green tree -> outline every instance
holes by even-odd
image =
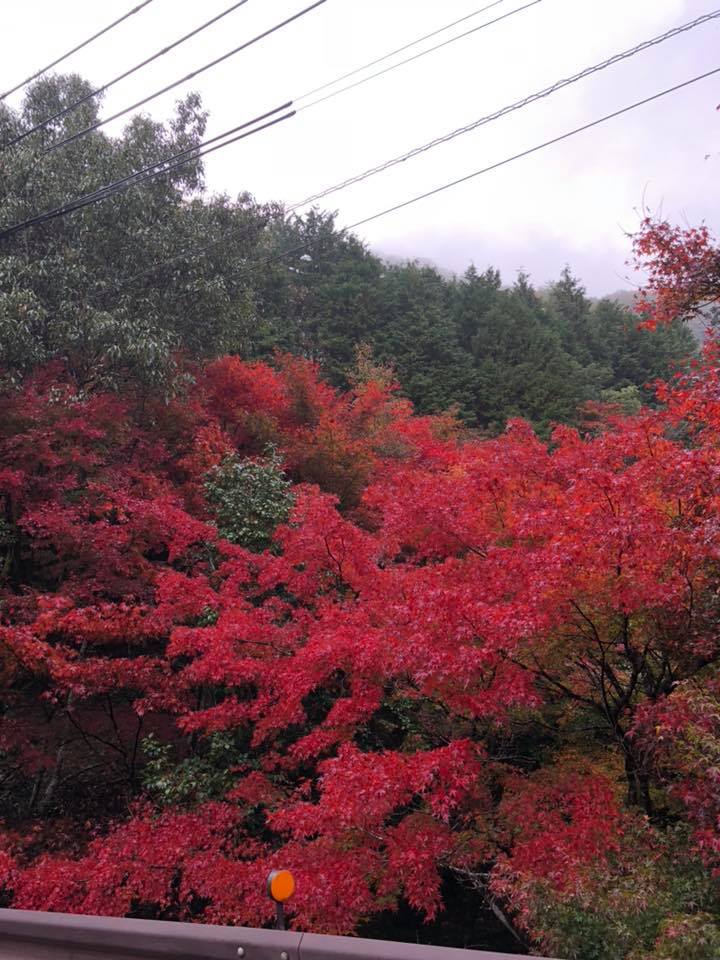
[[[652,390],[642,388],[659,378],[666,378],[672,371],[676,363],[696,353],[696,344],[690,331],[681,323],[675,323],[655,331],[638,329],[638,318],[626,307],[610,299],[603,299],[594,303],[588,299],[580,282],[565,268],[558,282],[550,286],[547,292],[547,305],[552,324],[558,332],[564,349],[583,365],[593,364],[603,370],[604,389],[622,389],[633,385],[641,389],[643,402],[652,400]]]
[[[175,115],[166,125],[136,115],[117,139],[97,130],[60,149],[43,152],[53,143],[97,121],[99,97],[1,154],[0,225],[10,225],[59,206],[175,153],[190,151],[190,161],[159,177],[63,217],[33,227],[0,242],[0,366],[17,376],[41,362],[61,358],[82,383],[116,383],[130,376],[143,383],[166,383],[172,372],[172,351],[183,350],[200,357],[244,348],[254,312],[252,293],[230,278],[254,248],[267,216],[246,194],[231,202],[227,197],[204,197],[201,162],[191,156],[204,134],[206,118],[197,95],[190,94],[176,105]],[[6,141],[91,91],[88,84],[76,76],[43,78],[30,86],[20,111],[0,106],[0,141]],[[223,235],[223,243],[207,247],[210,240]],[[170,260],[156,270],[153,264]]]
[[[453,313],[458,339],[464,350],[473,352],[475,341],[490,309],[496,304],[501,286],[500,272],[490,267],[480,275],[473,264],[467,270],[461,280],[454,284]]]
[[[472,265],[460,280],[447,280],[434,269],[414,263],[391,266],[372,254],[358,238],[337,226],[335,215],[315,208],[299,217],[278,204],[258,205],[247,192],[234,199],[205,193],[202,162],[193,154],[204,135],[206,116],[195,93],[177,103],[174,115],[165,125],[136,115],[117,138],[98,130],[49,153],[48,146],[97,122],[101,100],[96,97],[0,154],[0,225],[9,225],[55,207],[184,150],[189,162],[103,201],[0,241],[0,371],[16,379],[46,361],[60,360],[84,388],[132,383],[139,391],[172,388],[180,355],[195,360],[233,352],[245,357],[269,357],[278,349],[319,362],[323,376],[339,388],[349,386],[358,344],[368,344],[379,363],[394,367],[404,392],[422,413],[455,408],[464,421],[490,431],[502,430],[509,417],[525,417],[545,433],[553,422],[579,422],[585,401],[603,401],[604,392],[637,388],[644,403],[653,399],[645,384],[667,376],[675,363],[695,350],[691,334],[679,323],[654,332],[638,330],[633,314],[610,299],[593,303],[568,268],[540,297],[524,275],[508,290],[492,267],[480,273]],[[43,78],[30,86],[20,110],[0,105],[0,143],[10,140],[90,92],[89,84],[76,75]]]
[[[474,401],[476,377],[471,356],[461,347],[451,309],[451,287],[436,270],[411,263],[404,265],[387,267],[382,278],[380,312],[376,328],[369,340],[379,361],[392,363],[404,390],[419,412],[436,412],[455,407],[463,419],[474,422]]]
[[[370,253],[356,237],[335,227],[335,215],[314,209],[302,217],[287,216],[279,208],[269,222],[258,251],[261,262],[253,277],[260,321],[252,346],[254,355],[266,356],[277,348],[319,362],[326,377],[335,385],[347,386],[347,373],[352,369],[357,345],[365,340],[377,324],[380,294],[378,288],[383,268],[382,262]]]
[[[511,289],[498,291],[492,306],[480,319],[472,343],[478,378],[476,409],[478,423],[492,431],[502,430],[508,417],[527,417],[541,432],[546,432],[554,422],[573,422],[580,404],[596,396],[603,382],[602,371],[593,366],[585,366],[564,349],[559,333],[553,326],[547,311],[526,278],[522,274]]]

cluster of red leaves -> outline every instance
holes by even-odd
[[[581,771],[561,768],[542,769],[530,777],[507,777],[505,784],[505,794],[499,809],[502,848],[510,853],[500,853],[491,879],[493,893],[512,903],[517,918],[527,928],[532,929],[535,900],[539,891],[563,897],[576,895],[584,889],[592,891],[593,880],[607,870],[610,860],[620,854],[627,815],[620,809],[616,788],[607,778],[587,770]]]
[[[649,329],[697,314],[705,306],[716,303],[720,297],[720,250],[706,226],[681,228],[665,220],[646,217],[634,239],[633,246],[636,264],[647,274],[647,281],[636,305],[636,310],[644,316],[641,326]]]
[[[712,358],[666,395],[667,408],[622,421],[596,437],[558,428],[549,447],[518,422],[496,440],[464,441],[447,418],[417,418],[391,387],[370,382],[342,395],[321,382],[311,364],[286,358],[276,367],[226,357],[203,369],[188,396],[167,406],[104,395],[81,396],[55,370],[2,397],[0,505],[13,538],[1,544],[0,635],[5,680],[3,752],[20,785],[33,785],[24,821],[9,825],[0,867],[11,903],[21,907],[263,924],[270,919],[261,877],[277,864],[297,872],[296,923],[322,931],[351,932],[364,917],[405,900],[431,918],[442,907],[442,871],[494,870],[494,889],[521,913],[523,887],[540,881],[561,893],[618,850],[624,831],[618,780],[640,799],[648,749],[632,730],[643,704],[664,704],[677,683],[710,670],[720,654],[713,612],[720,580],[720,409],[704,409],[696,398],[719,393],[720,377]],[[207,471],[228,452],[257,456],[273,442],[295,484],[292,516],[275,534],[273,550],[258,554],[219,539],[202,492]],[[137,805],[142,738],[150,732],[184,756],[218,732],[239,735],[246,744],[229,792],[215,800],[164,811]],[[531,776],[494,746],[546,708],[549,716],[585,714],[606,727],[618,761],[615,780],[553,767],[542,777]],[[125,798],[110,818],[95,812],[65,851],[40,852],[28,824],[45,815],[69,784],[87,799],[101,778]],[[680,424],[693,435],[691,445],[678,438]]]

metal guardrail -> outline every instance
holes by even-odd
[[[511,960],[510,955],[504,954],[345,937],[328,936],[290,931],[256,929],[163,921],[124,919],[4,909],[0,909],[0,960],[164,960],[283,960],[469,960]]]

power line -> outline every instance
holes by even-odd
[[[72,112],[83,104],[105,92],[115,85],[166,54],[244,5],[249,0],[239,0],[231,6],[212,18],[117,76],[71,103],[53,115],[47,118],[0,146],[0,151],[10,148],[33,134],[45,128],[50,124]]]
[[[145,0],[99,31],[56,59],[52,62],[34,73],[4,93],[0,95],[0,102],[12,94],[51,69],[72,55],[85,47],[130,17],[134,15],[153,1],[151,0]]]
[[[234,137],[225,141],[228,137],[255,125],[284,110],[288,111],[292,106],[292,101],[288,101],[252,119],[223,132],[196,145],[169,157],[157,161],[79,199],[86,199],[94,197],[102,197],[118,192],[118,188],[127,184],[131,186],[173,169],[184,163],[192,161],[213,151],[204,149],[220,141],[224,141],[212,150],[219,149],[244,137]],[[265,124],[250,132],[255,133],[273,124]],[[286,119],[294,115],[294,111],[279,119]],[[71,201],[71,205],[77,201]]]
[[[207,149],[201,149],[240,130],[244,129],[291,106],[289,102],[193,147],[161,160],[108,185],[74,200],[69,203],[11,226],[0,232],[0,240],[5,239],[25,229],[65,215],[86,206],[106,199],[129,188],[170,172],[178,167],[254,134],[294,116],[296,111],[290,111],[270,121]]]
[[[359,220],[343,228],[343,232],[355,229],[428,198],[538,152],[639,108],[715,75],[720,74],[719,66],[596,119],[518,153],[452,181],[446,183]],[[312,248],[317,241],[311,240],[274,256],[258,261],[250,265],[250,270],[226,279],[240,279],[247,273]],[[189,292],[183,291],[179,296],[185,296]]]
[[[45,153],[49,153],[61,147],[73,142],[110,122],[151,101],[204,72],[269,36],[302,17],[326,2],[328,0],[316,0],[312,4],[217,58],[116,113],[97,122],[57,142],[53,143],[46,149]]]
[[[290,101],[263,114],[195,146],[163,159],[112,183],[63,205],[15,224],[0,231],[0,241],[8,238],[26,229],[64,216],[87,206],[106,200],[118,193],[157,177],[165,175],[178,167],[264,130],[294,116],[296,111],[291,110],[258,126],[256,124],[292,106]],[[226,140],[232,134],[238,134]]]
[[[604,70],[679,35],[720,17],[719,8],[614,55],[569,77],[557,81],[545,88],[503,107],[468,124],[447,133],[415,148],[310,196],[292,206],[291,210],[307,205],[373,176],[465,134],[547,97],[566,87]]]
[[[106,187],[78,199],[77,200],[51,211],[33,217],[7,228],[3,231],[0,231],[0,240],[11,236],[20,231],[30,227],[64,215],[105,198],[120,189],[124,189],[124,184],[133,185],[129,183],[132,181],[136,183],[143,182],[151,176],[157,176],[161,171],[155,170],[158,164],[153,164],[151,168],[155,171],[150,173],[150,168],[128,176],[121,181],[111,184]],[[531,2],[522,7],[516,9],[492,21],[479,25],[461,36],[465,36],[468,35],[502,20],[542,1],[540,0],[531,0]],[[83,131],[80,131],[67,139],[50,145],[46,153],[71,141],[98,127],[112,119],[114,119],[122,114],[117,114],[112,117],[106,119]],[[273,30],[288,23],[318,6],[326,0],[317,0],[317,2],[294,16],[285,21],[277,27],[267,32],[273,32]],[[236,52],[250,44],[247,44],[237,50],[225,55],[212,63],[207,65],[201,69],[206,69],[235,52]],[[228,135],[234,131],[228,131],[224,133],[213,139],[217,140]],[[505,0],[496,0],[496,2],[491,4],[487,7],[481,9],[489,9],[489,7],[495,6],[504,1]],[[443,46],[457,39],[460,39],[460,36],[451,39],[438,46]],[[425,51],[419,56],[423,56],[428,53],[437,48],[436,46],[427,51]],[[480,10],[461,19],[463,20],[467,20],[469,16],[473,16],[482,11]],[[161,92],[165,92],[173,86],[183,81],[177,81],[176,84],[171,85],[171,87],[167,87]],[[438,30],[428,36],[429,37],[443,31],[442,30]],[[152,98],[147,98],[143,101],[133,106],[141,105],[141,104]],[[413,43],[406,45],[405,49],[410,46],[419,41],[413,41]],[[403,63],[394,65],[390,69],[394,69]],[[288,107],[293,105],[293,101],[289,101],[287,105]],[[195,153],[193,158],[204,155]],[[448,28],[454,24],[451,24],[441,29],[450,29]],[[159,95],[159,93],[152,95],[153,97]],[[192,76],[201,71],[196,71],[195,74],[189,75]],[[340,93],[344,91],[336,91],[336,93]],[[260,35],[263,36],[268,35],[266,34],[268,33]],[[412,59],[417,59],[417,57],[413,57]],[[297,111],[293,111],[293,115]],[[178,166],[177,162],[174,166]],[[131,107],[128,110],[135,108]],[[455,21],[456,23],[462,21]],[[313,104],[307,105],[312,106]],[[404,62],[409,62],[409,60]],[[388,71],[380,71],[384,72]],[[235,141],[227,141],[231,142]],[[204,151],[208,152],[212,151]]]
[[[299,108],[297,112],[307,110],[383,75],[417,60],[448,45],[504,20],[543,1],[541,0],[529,0],[531,1],[511,11],[448,39],[414,55],[382,69],[370,75],[322,96]]]
[[[496,2],[473,12],[464,17],[437,30],[430,34],[411,42],[400,48],[364,66],[371,66],[388,58],[396,53],[406,49],[424,40],[448,29],[455,25],[481,13],[494,6],[496,6],[505,0],[496,0]],[[424,56],[426,52],[427,54],[438,48],[476,31],[482,29],[523,10],[542,1],[540,0],[532,0],[532,2],[523,7],[511,11],[503,16],[491,21],[485,23],[465,33],[451,39],[442,44],[437,47],[433,47],[428,50],[423,52],[418,56]],[[219,238],[200,248],[194,248],[188,251],[182,252],[174,257],[153,266],[129,278],[125,282],[130,282],[138,277],[143,276],[151,272],[156,268],[176,261],[183,258],[189,252],[203,252],[222,240]],[[338,81],[333,81],[305,94],[305,98],[313,93]],[[365,68],[361,67],[337,79],[339,80],[343,79]],[[297,113],[322,101],[318,100],[304,107],[298,108]],[[354,84],[332,94],[332,96],[358,85]],[[395,69],[396,66],[401,66],[405,63],[410,62],[410,60],[406,60],[387,69]],[[304,205],[307,201],[303,201],[290,209],[295,209],[296,207]],[[379,76],[380,73],[389,72],[385,70],[366,79],[371,79],[375,76]],[[293,99],[293,104],[297,104],[302,97]],[[417,57],[412,57],[411,59],[417,59]]]
[[[28,219],[11,227],[8,228],[4,231],[0,232],[0,239],[8,237],[21,230],[37,224],[45,222],[50,219],[53,219],[66,213],[71,212],[99,199],[103,198],[108,195],[108,191],[115,193],[120,186],[132,180],[139,182],[143,182],[139,179],[143,174],[147,174],[152,169],[154,170],[161,162],[161,161],[143,170],[127,176],[122,181],[118,181],[100,190],[84,196],[75,201],[51,211]],[[31,130],[27,131],[19,137],[5,145],[5,147],[11,146],[19,140],[22,139],[41,127],[41,126],[46,124],[70,111],[73,107],[86,100],[91,98],[94,94],[89,92],[81,101],[77,101],[75,105],[69,105],[65,110],[53,117],[46,120],[41,124]],[[477,11],[473,14],[470,14],[460,20],[446,26],[426,36],[432,36],[446,29],[448,29],[456,23],[466,20],[470,17],[476,15],[484,10],[488,9],[491,7],[496,6],[500,3],[504,2],[504,0],[495,0],[495,2]],[[497,22],[522,10],[526,7],[521,7],[503,16],[474,28],[466,33],[468,34],[473,33],[485,27]],[[235,130],[231,131],[228,131],[212,139],[216,140],[220,139],[223,137],[227,136]],[[51,150],[69,141],[62,141],[55,144],[51,144],[49,150]],[[540,0],[532,0],[531,3],[526,4],[526,6],[532,6],[542,1]],[[230,10],[234,9],[238,6],[243,5],[241,4],[248,1],[246,0],[240,0],[242,1],[230,8]],[[111,83],[106,85],[94,93],[100,92],[116,81],[111,81]],[[403,49],[406,49],[411,46],[420,41],[418,40],[406,45]],[[307,12],[315,7],[319,5],[319,2],[310,7],[307,10],[302,12]],[[78,136],[82,135],[83,131],[82,131],[68,139],[70,140]],[[455,37],[445,43],[453,42],[456,39],[460,39],[460,37]],[[177,41],[175,45],[185,39],[193,34],[189,34],[184,38],[179,41]],[[292,106],[292,100],[285,105],[286,107]],[[218,15],[214,20],[208,22],[215,22],[219,17]],[[397,64],[390,69],[392,69],[403,64]],[[113,119],[116,117],[112,117],[102,122],[108,122],[109,119]],[[173,47],[167,47],[164,52],[165,52]],[[138,69],[137,67],[127,72],[133,72],[133,70]],[[296,17],[284,22],[285,24]],[[143,65],[150,61],[143,61]],[[425,51],[422,55],[428,52],[432,52],[431,51]],[[157,171],[151,175],[156,175],[158,171]],[[321,2],[325,2],[325,0],[318,0]],[[142,180],[147,179],[147,177],[143,177]],[[391,55],[389,53],[385,58]],[[121,76],[127,76],[127,73]],[[212,141],[208,141],[207,143],[214,142]],[[462,36],[468,35],[467,34],[463,34]],[[444,43],[439,46],[445,45]],[[95,126],[101,125],[100,123]],[[416,59],[415,57],[410,59]],[[403,62],[409,62],[408,60]],[[194,155],[198,157],[198,154]],[[225,11],[226,13],[230,11]],[[207,69],[208,67],[203,68]],[[211,64],[207,66],[213,65]]]
[[[149,167],[128,176],[123,179],[54,209],[27,219],[0,231],[0,240],[5,239],[20,231],[58,217],[65,215],[90,204],[105,199],[116,192],[173,169],[182,163],[188,162],[291,117],[295,115],[294,111],[268,123],[257,129],[241,135],[209,149],[193,153],[192,157],[178,158],[190,152],[186,150],[182,154],[154,163]],[[65,140],[50,145],[45,154],[87,133],[167,91],[182,82],[206,70],[303,16],[326,2],[326,0],[315,0],[315,2],[297,13],[206,65],[121,112],[103,120],[84,130],[78,132]],[[256,119],[219,135],[199,145],[204,147],[263,118]],[[284,108],[292,106],[292,101],[288,101],[283,107],[279,107],[262,116],[268,116]],[[174,160],[173,165],[160,170],[154,168],[165,165]]]
[[[412,47],[470,19],[506,1],[504,0],[493,0],[495,1],[474,11],[448,24],[405,44],[382,56],[360,66],[336,78],[310,90],[301,96],[296,98],[296,103],[306,99],[324,90],[382,62]]]
[[[353,230],[473,179],[503,167],[577,135],[586,131],[715,75],[720,74],[720,66],[715,68],[596,119],[518,153],[459,178],[444,184],[357,221],[343,228],[343,232]],[[224,279],[239,279],[256,270],[312,248],[317,241],[311,240],[271,257],[256,261],[241,273]],[[183,291],[176,296],[184,296],[193,291]],[[132,277],[124,283],[136,278]]]
[[[416,196],[356,222],[344,229],[350,230],[366,224],[473,179],[556,144],[657,100],[720,73],[720,65],[718,67],[656,93],[573,129],[567,132],[521,152]]]
[[[601,71],[682,33],[720,16],[720,9],[658,35],[564,79],[559,80],[547,87],[449,133],[424,144],[353,177],[349,178],[295,203],[288,208],[288,212],[294,212],[300,208],[371,177],[437,146],[531,104],[589,76]],[[123,285],[153,273],[158,269],[191,255],[205,252],[232,235],[230,231],[200,247],[188,248],[172,257],[154,264],[116,284]]]

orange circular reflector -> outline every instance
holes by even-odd
[[[268,875],[267,887],[269,896],[275,901],[281,903],[289,899],[295,893],[295,881],[291,872],[287,870],[274,870]]]

